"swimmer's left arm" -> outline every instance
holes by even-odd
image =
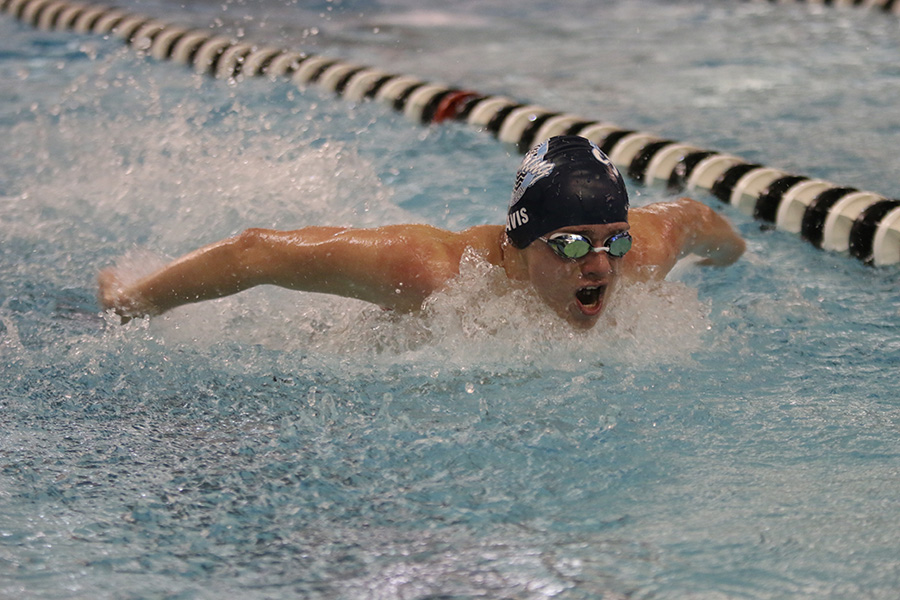
[[[639,269],[648,265],[657,267],[649,278],[662,278],[668,273],[678,260],[692,254],[702,257],[698,264],[710,266],[728,266],[738,260],[745,250],[745,242],[726,219],[705,204],[688,198],[681,198],[675,201],[655,204],[631,210],[630,219],[636,243],[634,265]]]
[[[737,261],[744,253],[746,246],[745,242],[726,219],[706,205],[688,198],[681,198],[677,202],[684,213],[683,222],[687,234],[682,246],[681,257],[693,254],[703,257],[699,264],[715,266],[728,266]]]

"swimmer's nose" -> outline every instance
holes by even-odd
[[[601,279],[606,277],[613,272],[611,259],[606,251],[592,252],[580,260],[580,265],[582,276],[587,279]]]

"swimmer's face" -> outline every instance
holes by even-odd
[[[537,292],[547,305],[578,329],[588,329],[594,326],[607,305],[610,294],[618,279],[620,266],[624,257],[614,257],[605,252],[591,252],[586,256],[575,260],[562,257],[555,253],[547,243],[537,240],[524,249],[529,279]],[[627,222],[609,224],[566,227],[550,232],[548,236],[558,233],[574,233],[587,237],[595,247],[603,246],[611,236],[629,230]]]

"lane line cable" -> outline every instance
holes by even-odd
[[[455,120],[488,132],[523,153],[537,142],[559,134],[578,134],[597,143],[618,167],[641,185],[662,183],[672,190],[703,190],[764,223],[798,235],[818,248],[847,254],[869,265],[880,266],[900,263],[900,200],[748,162],[740,157],[593,120],[496,95],[487,95],[310,53],[253,44],[194,29],[186,28],[111,7],[58,0],[0,0],[0,10],[35,28],[118,37],[129,46],[160,61],[169,60],[192,67],[195,72],[223,79],[263,76],[288,79],[300,88],[314,85],[354,102],[372,99],[389,105],[413,121],[424,125]],[[895,2],[881,2],[886,7]]]

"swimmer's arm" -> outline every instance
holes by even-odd
[[[681,198],[676,202],[683,214],[681,219],[684,224],[685,235],[682,244],[680,258],[692,254],[703,257],[699,264],[724,267],[733,264],[743,255],[746,245],[743,239],[726,219],[705,204],[688,198]]]
[[[368,301],[388,308],[406,311],[418,309],[429,295],[455,274],[452,264],[443,251],[439,231],[425,226],[394,226],[375,229],[351,229],[328,227],[313,227],[287,232],[251,228],[241,234],[207,246],[176,260],[149,276],[127,285],[121,285],[113,270],[102,271],[99,278],[101,303],[124,316],[156,315],[181,305],[228,296],[258,285],[269,284],[297,290],[334,294]]]
[[[709,266],[728,266],[738,260],[745,250],[745,242],[726,219],[705,204],[688,198],[681,198],[673,202],[655,204],[632,210],[632,228],[639,251],[635,257],[642,266],[651,265],[656,267],[651,278],[661,278],[670,271],[678,260],[692,254],[701,257],[699,264]]]

